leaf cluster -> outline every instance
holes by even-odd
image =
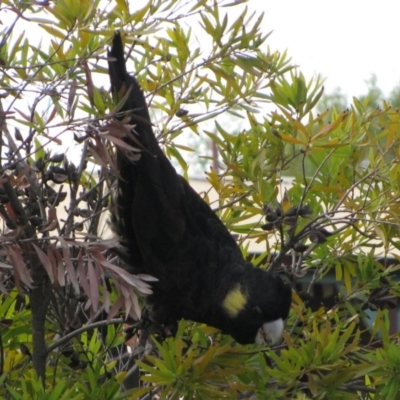
[[[386,102],[379,108],[369,107],[369,99],[357,99],[345,110],[315,111],[324,93],[321,79],[308,80],[283,53],[269,50],[261,14],[251,14],[240,2],[216,1],[149,1],[139,9],[123,0],[104,5],[98,1],[61,0],[54,3],[4,1],[1,5],[0,81],[1,157],[0,174],[0,266],[1,270],[0,329],[0,392],[7,398],[50,398],[144,398],[154,392],[162,398],[235,398],[396,399],[399,386],[399,352],[389,310],[396,306],[399,293],[398,276],[400,171],[398,163],[400,144],[399,111]],[[107,90],[106,48],[117,28],[123,32],[130,71],[134,73],[147,95],[158,138],[169,158],[189,177],[188,153],[202,156],[210,189],[203,194],[239,241],[245,254],[257,266],[286,274],[293,287],[293,309],[287,323],[284,343],[274,349],[238,346],[209,327],[182,322],[176,336],[162,341],[154,337],[144,343],[136,334],[130,358],[123,345],[122,318],[141,316],[141,296],[149,293],[149,276],[134,276],[120,267],[112,250],[116,244],[106,224],[110,192],[117,174],[113,148],[124,145],[123,139],[130,127],[113,120],[118,110]],[[317,294],[320,287],[330,288],[331,293]],[[198,154],[211,143],[214,151]],[[26,32],[37,32],[38,40]]]

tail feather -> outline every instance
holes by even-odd
[[[140,133],[140,141],[146,150],[155,155],[161,155],[162,153],[154,134],[152,127],[149,113],[145,99],[141,88],[136,79],[127,73],[122,38],[120,33],[116,33],[113,39],[112,47],[108,52],[108,59],[109,73],[112,90],[114,95],[119,102],[122,98],[126,98],[118,112],[130,115],[130,123],[136,125],[135,131]],[[134,147],[136,143],[131,143]]]
[[[182,180],[163,153],[155,137],[143,92],[136,79],[128,74],[126,70],[121,34],[117,33],[114,37],[111,49],[108,53],[110,82],[114,96],[118,101],[125,99],[119,111],[122,119],[129,114],[129,124],[133,126],[132,134],[136,137],[143,147],[139,162],[135,166],[121,149],[117,149],[117,165],[120,176],[118,184],[117,209],[113,214],[114,225],[123,242],[129,249],[130,259],[125,261],[138,265],[147,264],[152,257],[153,250],[149,243],[157,242],[156,238],[163,232],[164,238],[159,243],[165,242],[165,248],[173,248],[174,239],[178,240],[183,233],[184,223],[179,207],[180,199],[182,192]],[[136,143],[127,137],[124,141],[136,148]]]

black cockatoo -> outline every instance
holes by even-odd
[[[116,32],[108,55],[109,69],[112,91],[117,102],[125,102],[118,111],[130,116],[128,123],[133,127],[124,140],[133,147],[141,149],[140,156],[128,155],[125,150],[117,149],[118,187],[114,202],[113,221],[114,228],[120,238],[123,262],[134,272],[152,275],[158,280],[151,283],[153,293],[145,299],[151,310],[151,317],[154,322],[170,326],[182,318],[208,324],[231,336],[241,344],[256,343],[264,345],[277,344],[281,338],[284,327],[284,321],[288,316],[291,303],[291,287],[278,276],[256,267],[245,261],[237,244],[230,233],[210,207],[176,171],[159,146],[153,131],[144,95],[136,79],[127,73],[121,34]]]

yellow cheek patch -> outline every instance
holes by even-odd
[[[244,308],[247,302],[247,297],[245,293],[241,289],[240,283],[227,293],[227,294],[222,304],[223,307],[230,317],[236,317],[240,311]]]

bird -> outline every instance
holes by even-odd
[[[124,141],[137,151],[130,151],[117,146],[116,163],[118,172],[116,193],[113,202],[111,220],[121,246],[119,255],[125,267],[137,274],[147,274],[156,278],[151,283],[152,294],[146,295],[145,302],[150,310],[150,319],[160,326],[175,326],[182,319],[203,323],[218,329],[224,334],[228,334],[239,344],[258,344],[264,346],[274,346],[282,340],[285,322],[289,314],[292,294],[291,285],[278,275],[270,273],[246,261],[235,239],[209,205],[175,169],[161,148],[154,133],[144,93],[136,78],[127,72],[122,34],[116,31],[108,52],[108,66],[112,93],[119,108],[117,116],[129,129]]]

